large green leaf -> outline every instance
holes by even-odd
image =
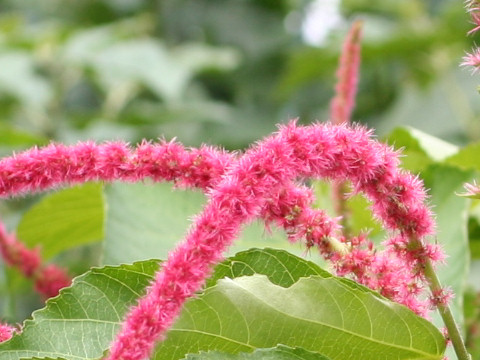
[[[251,353],[246,353],[232,354],[216,352],[203,352],[199,354],[188,354],[184,360],[329,360],[329,358],[323,355],[316,353],[307,351],[301,348],[292,348],[282,345],[276,346],[278,347],[267,349],[258,349]]]
[[[422,359],[440,359],[444,344],[441,334],[427,321],[418,317],[404,307],[387,301],[358,284],[344,279],[319,277],[301,278],[287,289],[273,284],[263,274],[254,276],[219,280],[217,284],[187,303],[181,316],[169,333],[166,342],[158,347],[155,359],[182,359],[186,354],[212,350],[233,353],[277,346],[279,343],[294,347],[299,346],[309,351],[322,353],[334,359],[357,359],[360,353],[362,359]],[[61,358],[67,360],[90,360],[100,358],[111,342],[127,310],[143,292],[158,267],[158,261],[151,260],[140,263],[94,269],[75,279],[71,287],[62,290],[59,296],[48,301],[44,309],[34,312],[31,320],[25,321],[23,333],[0,345],[0,360],[10,360],[33,357]],[[265,251],[253,250],[244,254],[242,262],[254,264],[264,261],[284,264],[283,271],[281,266],[273,266],[269,276],[278,271],[292,274],[309,273],[314,266],[279,251],[269,250]],[[296,273],[296,269],[303,266],[305,270]],[[226,264],[218,268],[223,272]]]
[[[226,277],[233,278],[257,274],[262,274],[267,276],[272,283],[283,287],[289,287],[302,277],[307,277],[311,275],[317,275],[323,277],[331,277],[332,275],[315,264],[309,261],[300,258],[286,251],[277,249],[266,248],[264,249],[252,249],[238,253],[234,256],[229,258],[215,267],[215,271],[213,275],[207,282],[207,287],[213,286],[218,280]]]
[[[169,332],[166,340],[156,348],[155,360],[181,359],[181,354],[213,350],[232,353],[252,351],[257,348],[273,347],[279,344],[301,347],[309,351],[319,352],[333,359],[360,359],[364,360],[393,359],[441,359],[445,346],[443,336],[431,323],[415,315],[408,309],[375,296],[369,291],[346,279],[311,277],[301,279],[287,289],[273,284],[262,274],[240,278],[219,280],[216,286],[209,288],[199,298],[189,301],[182,314]]]
[[[398,127],[388,134],[386,141],[391,145],[398,149],[402,148],[402,167],[411,171],[417,172],[422,170],[435,161],[441,161],[457,152],[457,147],[451,144],[411,127]]]
[[[106,187],[105,191],[107,206],[103,263],[110,264],[131,263],[135,261],[156,258],[164,259],[177,242],[185,236],[191,217],[200,211],[204,202],[204,195],[197,191],[173,191],[171,185],[166,183],[156,184],[133,184],[115,183]]]
[[[22,333],[13,337],[10,341],[0,344],[0,360],[17,360],[21,358],[36,357],[62,358],[66,360],[89,360],[99,358],[108,347],[127,310],[143,292],[145,287],[151,280],[154,273],[158,268],[158,261],[151,260],[147,262],[112,267],[96,268],[75,279],[71,287],[63,289],[58,297],[49,300],[44,309],[33,312],[31,320],[25,321]]]
[[[38,245],[41,247],[43,257],[48,259],[67,249],[101,240],[103,236],[104,218],[104,201],[102,191],[102,185],[97,183],[90,183],[85,185],[63,190],[45,197],[31,208],[23,217],[18,227],[17,232],[20,239],[31,247]]]
[[[369,238],[373,240],[384,238],[385,232],[382,228],[380,222],[373,217],[371,209],[371,205],[367,199],[361,194],[351,195],[347,195],[345,199],[345,206],[346,214],[336,214],[334,207],[334,195],[332,189],[332,184],[321,181],[313,181],[312,184],[316,199],[315,206],[326,211],[331,217],[336,217],[340,215],[346,217],[346,223],[348,227],[348,231],[353,235],[357,235],[368,230]],[[347,192],[351,192],[348,186],[347,187]]]
[[[44,145],[48,142],[45,138],[31,134],[30,133],[15,129],[5,124],[0,124],[0,146],[4,147],[6,146],[14,148],[17,147],[27,147],[38,145]]]
[[[154,258],[165,258],[170,250],[174,248],[175,244],[185,237],[193,216],[200,212],[205,201],[204,195],[198,191],[186,190],[173,190],[171,184],[126,184],[116,183],[106,187],[105,193],[107,205],[106,228],[103,263],[112,265],[116,264],[127,263]],[[228,254],[254,247],[270,247],[283,248],[300,255],[304,250],[301,245],[289,243],[283,232],[273,228],[271,233],[266,232],[259,221],[243,228],[242,235],[235,241]]]
[[[480,143],[472,143],[467,146],[459,151],[459,152],[448,158],[444,161],[448,164],[457,166],[463,169],[474,169],[478,171],[480,170]]]

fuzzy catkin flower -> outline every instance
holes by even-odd
[[[219,182],[209,193],[209,201],[203,212],[196,220],[185,240],[170,255],[145,295],[129,313],[118,336],[112,346],[108,360],[141,360],[149,355],[157,339],[162,338],[180,311],[185,300],[199,290],[210,273],[212,266],[222,259],[222,255],[239,231],[241,225],[260,215],[271,194],[279,191],[283,185],[296,178],[313,177],[329,178],[343,181],[349,179],[357,190],[365,192],[374,202],[374,212],[390,229],[396,229],[407,236],[419,239],[433,231],[433,223],[429,209],[424,205],[420,181],[397,169],[398,161],[396,153],[385,146],[370,139],[370,133],[359,127],[331,126],[318,125],[307,127],[298,127],[294,123],[280,129],[279,133],[259,143],[233,164]],[[414,187],[410,190],[402,188],[405,183]]]
[[[34,280],[35,290],[42,295],[47,299],[58,295],[60,290],[71,285],[71,280],[66,271],[53,264],[49,264],[38,269],[34,274]]]
[[[337,83],[335,87],[335,96],[332,100],[330,114],[332,123],[337,124],[346,123],[350,122],[351,114],[353,110],[356,96],[360,61],[360,46],[362,22],[357,20],[352,26],[348,34],[343,46],[340,62],[337,72]]]
[[[35,290],[46,298],[56,296],[61,288],[69,286],[71,281],[66,272],[66,271],[52,264],[44,266],[41,259],[39,249],[29,249],[22,243],[18,240],[14,234],[9,234],[6,230],[4,225],[0,222],[0,251],[3,258],[8,265],[13,267],[20,271],[26,278],[30,278],[34,280]]]
[[[0,343],[3,342],[10,340],[15,332],[16,331],[15,328],[7,324],[1,323],[0,324]]]
[[[34,250],[27,249],[23,243],[19,242],[13,234],[8,234],[3,224],[0,222],[0,249],[3,257],[7,264],[16,268],[25,276],[28,278],[32,277],[34,273],[41,265],[41,260],[38,249],[32,249]]]
[[[353,110],[355,103],[359,74],[360,58],[362,21],[356,21],[352,26],[344,42],[337,72],[337,83],[335,87],[335,95],[331,102],[330,109],[330,120],[335,124],[350,123]],[[347,236],[349,232],[348,220],[349,216],[349,212],[347,208],[345,195],[348,187],[345,182],[334,182],[332,186],[332,198],[336,213],[341,219],[341,224],[344,232]]]
[[[143,142],[134,151],[125,143],[109,143],[98,145],[90,142],[80,143],[74,146],[67,146],[59,144],[51,144],[41,149],[35,148],[0,160],[0,197],[6,197],[24,193],[43,191],[67,184],[71,185],[91,181],[112,181],[116,180],[134,182],[150,177],[155,181],[172,181],[177,183],[181,186],[193,186],[203,188],[210,188],[212,179],[217,181],[234,156],[223,151],[204,146],[199,149],[192,149],[188,150],[178,143],[162,141],[158,144]]]

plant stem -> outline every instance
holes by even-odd
[[[438,304],[437,307],[446,327],[453,346],[456,354],[459,360],[471,360],[471,357],[468,352],[466,348],[463,340],[450,308],[447,304]],[[425,271],[424,273],[429,282],[429,284],[432,294],[439,293],[442,289],[440,282],[437,275],[434,270],[431,261],[427,258],[425,265]]]

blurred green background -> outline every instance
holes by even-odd
[[[408,124],[459,145],[480,138],[480,103],[476,89],[479,80],[458,65],[466,50],[470,50],[475,39],[465,35],[471,26],[462,1],[456,0],[172,0],[44,0],[36,2],[28,0],[0,0],[0,155],[52,139],[70,143],[82,139],[125,139],[135,143],[142,138],[175,137],[191,146],[204,142],[222,145],[230,149],[241,148],[275,129],[275,124],[297,117],[304,123],[327,120],[335,79],[335,71],[342,41],[352,21],[357,18],[365,19],[360,85],[354,120],[376,128],[380,136],[398,125]]]

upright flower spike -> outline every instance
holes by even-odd
[[[359,73],[361,45],[362,21],[355,21],[348,33],[342,49],[341,55],[337,72],[337,83],[335,87],[335,95],[331,102],[330,119],[334,124],[350,123],[351,116],[355,103]]]
[[[361,44],[362,21],[356,21],[353,24],[346,37],[342,50],[337,71],[337,83],[335,87],[335,95],[331,102],[330,115],[331,121],[336,124],[350,123],[356,97],[359,73]],[[345,194],[348,192],[346,182],[334,182],[332,189],[333,202],[337,215],[341,217],[341,224],[347,236],[349,232],[348,221],[348,210],[346,204]]]
[[[426,195],[413,197],[413,194],[422,195],[421,182],[413,180],[397,169],[398,161],[396,153],[385,146],[370,139],[370,134],[361,128],[335,127],[318,125],[307,127],[297,127],[292,123],[277,134],[259,143],[233,164],[219,182],[209,193],[209,201],[203,212],[196,220],[185,240],[171,253],[145,295],[129,313],[118,336],[112,345],[108,360],[140,360],[149,356],[156,341],[164,337],[167,330],[172,324],[186,300],[199,290],[210,273],[212,266],[221,260],[223,254],[239,231],[241,225],[260,215],[263,208],[274,192],[297,177],[320,177],[341,180],[350,179],[357,190],[365,192],[375,203],[373,210],[384,222],[386,226],[419,241],[433,231],[433,222],[429,209],[422,203]],[[415,188],[406,192],[402,185],[408,181]]]

